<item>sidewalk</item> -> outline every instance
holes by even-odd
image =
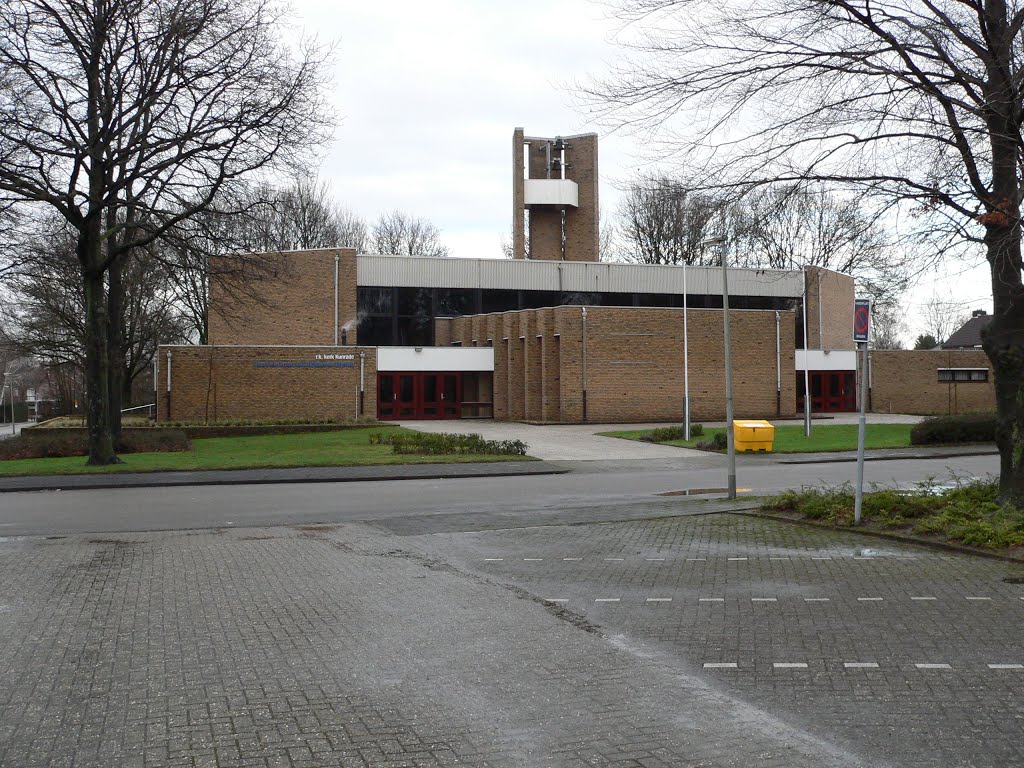
[[[7,477],[0,478],[0,493],[30,491],[218,485],[239,485],[301,483],[326,483],[401,480],[444,479],[562,474],[570,470],[542,461],[503,461],[499,462],[321,467],[236,470],[194,471]]]

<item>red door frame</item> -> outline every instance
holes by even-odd
[[[816,413],[843,412],[852,412],[857,410],[856,389],[856,374],[852,371],[808,371],[811,387],[812,411]],[[804,383],[803,372],[797,372],[797,411],[803,412],[803,395],[799,392]]]
[[[378,372],[378,395],[377,416],[379,420],[416,419],[461,419],[462,377],[458,372],[390,372]],[[383,400],[390,395],[390,401]]]

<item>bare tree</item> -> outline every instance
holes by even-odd
[[[278,166],[298,163],[307,148],[324,140],[330,115],[320,96],[326,51],[311,44],[287,45],[281,35],[281,9],[271,0],[9,0],[0,6],[0,200],[57,212],[76,232],[76,256],[82,285],[90,465],[118,462],[112,446],[120,387],[110,380],[120,368],[111,358],[124,311],[122,269],[131,252],[151,244],[176,225],[209,207],[225,183]]]
[[[376,253],[418,256],[444,257],[448,256],[448,249],[440,242],[440,230],[427,219],[396,210],[388,213],[382,214],[374,224],[370,234],[370,246]]]
[[[933,336],[939,346],[946,342],[951,335],[968,321],[971,316],[966,304],[945,299],[938,293],[934,293],[931,297],[922,307],[922,317],[927,335]]]
[[[726,205],[713,195],[690,190],[684,185],[665,176],[653,176],[639,179],[632,184],[619,205],[617,231],[621,245],[620,256],[625,261],[644,264],[710,264],[719,254],[711,254],[701,243],[712,234],[723,234],[716,229]]]
[[[881,350],[897,350],[904,349],[904,339],[907,329],[903,314],[896,305],[879,305],[872,305],[872,312],[870,348]]]
[[[23,243],[27,267],[11,281],[12,307],[6,333],[11,346],[21,355],[38,361],[47,369],[74,368],[84,372],[86,333],[84,318],[84,299],[75,251],[76,241],[74,233],[59,226],[44,239]],[[178,343],[184,339],[185,324],[173,301],[165,268],[144,249],[137,249],[125,263],[122,273],[125,301],[119,338],[121,346],[111,356],[121,368],[118,378],[122,400],[130,403],[134,382],[150,372],[158,343]]]
[[[622,42],[633,50],[632,57],[592,92],[607,106],[609,116],[640,128],[661,127],[673,157],[684,166],[695,187],[742,189],[766,184],[817,181],[848,186],[897,214],[917,215],[911,224],[920,235],[944,243],[946,255],[984,248],[992,275],[994,315],[982,342],[995,371],[1002,498],[1024,507],[1024,285],[1022,281],[1021,228],[1024,80],[1021,39],[1024,11],[1021,0],[934,0],[920,3],[889,0],[768,0],[750,5],[708,0],[618,0],[624,22]]]

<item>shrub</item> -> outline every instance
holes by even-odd
[[[702,424],[696,423],[698,424],[691,424],[691,437],[699,437],[704,435],[704,428]]]
[[[728,437],[724,431],[713,433],[710,440],[705,440],[696,442],[694,447],[701,450],[714,451],[722,451],[727,450]]]
[[[995,441],[996,419],[995,414],[964,414],[933,417],[923,420],[911,429],[911,445],[954,444],[978,442],[991,442]]]
[[[88,455],[87,436],[83,433],[56,432],[52,434],[33,434],[31,438],[21,435],[0,441],[0,460],[68,457]],[[123,454],[147,452],[162,452],[187,451],[191,449],[191,443],[185,433],[179,430],[125,431],[116,446],[116,451]]]
[[[424,433],[417,432],[407,433],[371,433],[369,439],[370,445],[390,445],[394,454],[443,455],[465,454],[486,455],[526,455],[527,445],[521,440],[485,440],[480,434]]]
[[[686,439],[685,430],[685,425],[674,426],[668,427],[656,428],[639,439],[644,441],[657,443],[675,440],[682,440]],[[704,434],[704,427],[700,424],[691,424],[690,434],[692,438],[699,437]]]

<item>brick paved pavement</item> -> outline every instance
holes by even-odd
[[[431,535],[416,540],[446,554],[457,566],[545,597],[647,653],[665,654],[707,684],[879,762],[890,759],[899,766],[1024,766],[1024,709],[1019,700],[1024,681],[1024,569],[1020,565],[889,544],[882,541],[732,515],[710,515],[636,522]]]
[[[639,646],[631,633],[605,637],[583,618],[493,582],[491,575],[465,573],[425,553],[421,542],[468,551],[490,543],[470,538],[399,537],[363,526],[348,526],[0,539],[0,765],[5,766],[493,766],[857,766],[869,764],[798,723],[787,722],[724,691],[722,683],[677,654]],[[507,549],[513,542],[497,532],[494,546]],[[980,709],[978,720],[997,715]]]

